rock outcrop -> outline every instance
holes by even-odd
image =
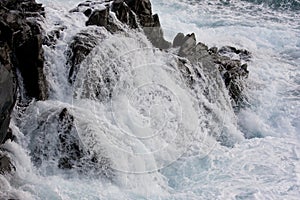
[[[233,100],[234,107],[239,107],[243,101],[243,97],[242,92],[244,86],[243,79],[247,78],[249,72],[247,69],[247,65],[245,62],[250,60],[251,56],[250,52],[246,50],[237,49],[234,47],[226,46],[219,49],[219,50],[215,47],[209,48],[204,44],[200,42],[196,44],[196,39],[195,34],[189,34],[185,36],[181,33],[178,33],[173,41],[173,47],[179,48],[178,55],[182,57],[185,57],[193,63],[201,62],[205,66],[215,67],[219,69],[226,87],[227,87],[230,96]]]
[[[163,31],[157,14],[152,14],[152,8],[150,0],[114,0],[111,5],[109,0],[108,1],[102,0],[104,1],[95,2],[87,1],[78,5],[75,9],[71,10],[71,12],[83,12],[88,18],[86,24],[87,26],[92,25],[103,26],[109,31],[113,33],[119,30],[117,25],[113,22],[112,18],[109,14],[110,10],[115,13],[118,20],[127,25],[131,28],[141,28],[145,34],[155,47],[162,49],[166,49],[171,47],[171,43],[165,40],[163,35]]]
[[[9,174],[14,172],[16,169],[11,160],[11,158],[2,152],[0,150],[0,173],[1,175],[5,174]]]
[[[37,3],[33,0],[28,0],[24,1],[18,0],[2,0],[0,3],[0,66],[0,113],[0,144],[4,140],[10,119],[10,114],[15,103],[16,99],[17,83],[16,72],[19,71],[22,77],[23,83],[18,83],[24,85],[25,91],[27,97],[42,100],[47,98],[47,86],[45,77],[43,73],[43,59],[42,38],[41,29],[36,21],[33,17],[42,15],[44,11],[42,5]]]
[[[66,170],[75,170],[80,173],[90,173],[94,170],[94,174],[100,175],[109,179],[113,177],[113,173],[110,167],[110,160],[104,156],[97,155],[86,148],[81,140],[80,135],[77,131],[75,124],[75,118],[66,107],[62,109],[43,111],[40,116],[37,125],[31,133],[31,141],[29,145],[31,150],[31,157],[34,165],[41,167],[45,162],[47,167],[58,168]],[[46,119],[42,116],[51,116]],[[51,130],[51,132],[44,131],[46,130]]]
[[[70,68],[69,72],[69,76],[68,78],[70,83],[73,83],[75,79],[81,63],[97,44],[99,42],[97,42],[99,38],[87,32],[81,32],[74,37],[73,40],[69,46],[69,49],[67,54],[69,58],[68,59],[67,64]]]

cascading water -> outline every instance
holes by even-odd
[[[185,65],[196,83],[191,88],[178,63],[179,58],[170,51],[162,51],[153,47],[143,33],[123,27],[127,32],[112,34],[102,27],[85,27],[86,18],[80,13],[68,13],[76,1],[62,2],[45,0],[46,18],[42,25],[47,32],[58,28],[63,31],[54,48],[44,45],[46,64],[45,72],[50,89],[50,97],[48,101],[32,102],[24,112],[18,113],[17,106],[11,126],[19,142],[8,142],[3,147],[12,152],[17,170],[14,177],[6,178],[0,176],[1,187],[0,197],[6,198],[13,197],[24,199],[225,199],[298,198],[300,185],[298,176],[299,170],[299,87],[299,22],[293,19],[299,17],[299,9],[295,11],[288,11],[279,18],[277,10],[248,2],[226,1],[153,1],[153,5],[161,17],[161,21],[167,37],[171,40],[178,31],[190,30],[196,33],[197,37],[211,46],[219,46],[231,44],[250,50],[253,54],[246,91],[249,105],[241,109],[236,116],[231,106],[229,96],[221,77],[214,69],[188,62]],[[74,37],[81,32],[90,33],[96,40],[96,46],[81,63],[73,83],[69,82],[68,48]],[[73,156],[79,158],[72,163],[64,158]],[[61,121],[67,122],[73,126],[62,126]],[[71,133],[71,138],[65,138],[64,132]],[[174,17],[174,11],[181,14]],[[69,170],[71,164],[76,166]]]

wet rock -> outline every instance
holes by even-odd
[[[58,39],[61,38],[61,34],[63,30],[67,28],[63,26],[59,26],[57,27],[56,27],[52,30],[45,34],[45,35],[43,39],[43,45],[46,45],[50,47],[54,48],[56,44]]]
[[[173,41],[173,47],[181,47],[183,45],[185,36],[184,35],[183,33],[178,33],[175,37]]]
[[[0,30],[2,44],[7,44],[11,62],[14,68],[18,68],[22,76],[27,97],[34,98],[39,100],[43,100],[47,98],[47,85],[45,77],[43,73],[43,66],[44,62],[42,44],[42,36],[41,29],[36,20],[32,18],[28,18],[28,12],[36,12],[39,16],[43,10],[42,6],[40,4],[36,4],[34,0],[22,1],[17,0],[9,1],[5,0],[0,2],[0,15],[1,19]]]
[[[102,10],[94,10],[90,16],[87,22],[86,21],[86,26],[92,25],[101,26],[107,27],[108,21],[108,16],[109,12],[108,8],[106,8]]]
[[[105,37],[99,33],[97,34],[98,33],[93,34],[86,31],[87,32],[82,32],[76,35],[69,46],[69,49],[67,53],[69,58],[68,59],[67,63],[70,67],[69,74],[69,82],[72,83],[75,81],[77,73],[79,70],[80,65],[82,62],[86,57],[98,43],[102,39]]]
[[[182,41],[183,41],[183,42],[179,50],[179,51],[178,55],[184,57],[192,54],[192,52],[196,45],[196,38],[194,33],[190,34],[189,34],[184,37]]]
[[[13,173],[16,169],[11,160],[8,156],[1,152],[0,153],[0,174],[4,175],[5,174],[9,174]]]
[[[113,175],[112,169],[110,167],[110,160],[104,156],[99,155],[94,153],[84,145],[76,128],[74,115],[73,116],[66,107],[62,109],[46,111],[39,116],[39,121],[36,128],[31,132],[25,134],[30,134],[31,140],[30,145],[32,161],[38,167],[42,167],[44,162],[46,162],[47,168],[58,168],[66,170],[75,170],[80,173],[88,174],[93,173],[103,176],[110,179]],[[51,130],[51,132],[47,131]]]
[[[8,128],[10,121],[10,115],[16,101],[17,84],[15,74],[12,68],[13,67],[8,54],[8,49],[0,46],[0,144],[4,142],[6,137]]]
[[[109,13],[110,7],[110,1],[108,0],[104,0],[102,1],[87,1],[83,3],[78,4],[78,6],[70,11],[71,12],[82,12],[86,17],[87,15],[88,19],[86,22],[86,26],[101,26],[106,28],[109,32],[114,33],[121,30],[114,22],[113,18],[112,17]]]
[[[130,28],[134,28],[134,29],[138,28],[138,24],[137,19],[134,12],[132,11],[124,1],[114,1],[112,5],[112,11],[115,12],[117,17],[121,22],[126,24],[129,25]]]
[[[209,67],[212,69],[211,74],[214,68],[218,69],[223,79],[225,85],[228,90],[229,94],[233,101],[234,107],[239,107],[244,100],[244,96],[242,92],[244,88],[244,79],[248,77],[249,72],[247,69],[247,64],[241,61],[248,61],[251,57],[251,53],[246,50],[241,50],[234,47],[226,46],[219,49],[215,47],[209,48],[204,44],[200,42],[196,44],[196,39],[193,33],[185,36],[184,38],[182,34],[177,34],[174,40],[173,45],[180,46],[179,50],[178,55],[182,57],[186,57],[190,61],[195,64],[200,62],[205,71],[209,71]]]
[[[145,34],[155,47],[162,49],[166,49],[171,47],[171,43],[165,40],[163,34],[163,30],[162,30],[158,15],[156,14],[152,15],[152,8],[150,0],[124,0],[124,1],[128,6],[136,15],[143,30],[144,30]],[[122,12],[126,14],[126,11]]]
[[[238,49],[234,47],[230,46],[225,46],[221,48],[219,48],[221,49],[217,52],[222,55],[226,55],[230,57],[234,57],[235,55],[239,56],[239,59],[246,61],[250,61],[251,57],[252,57],[251,53],[247,50],[243,49]]]

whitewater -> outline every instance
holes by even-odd
[[[172,41],[178,32],[186,34],[194,32],[198,41],[219,48],[226,45],[249,50],[253,55],[248,65],[249,75],[244,92],[247,97],[246,105],[236,112],[231,106],[230,99],[222,81],[202,71],[205,76],[198,82],[199,87],[192,90],[186,87],[179,72],[175,68],[175,58],[172,53],[154,49],[146,37],[140,32],[128,29],[126,34],[112,34],[100,27],[85,27],[85,19],[82,13],[68,13],[82,1],[46,0],[38,0],[45,5],[46,13],[45,21],[40,22],[45,31],[50,31],[59,26],[64,28],[55,48],[44,46],[46,63],[45,72],[50,89],[50,96],[48,101],[33,101],[25,111],[21,112],[15,107],[13,119],[10,126],[18,138],[17,142],[6,142],[3,148],[10,152],[17,170],[13,176],[7,177],[0,175],[0,200],[13,196],[23,200],[40,199],[229,199],[298,199],[300,195],[300,21],[300,2],[296,0],[264,0],[260,1],[242,0],[152,0],[153,13],[158,13],[166,39]],[[84,174],[76,170],[62,170],[55,166],[55,134],[57,123],[55,117],[65,107],[74,116],[76,127],[83,145],[104,162],[98,167],[83,166]],[[68,45],[74,36],[83,30],[93,34],[99,43],[82,63],[73,87],[69,83],[66,53]],[[44,161],[38,166],[33,162],[34,152],[38,148],[46,149],[50,159]],[[202,95],[201,91],[207,87],[209,91],[207,96]],[[114,86],[113,92],[106,81],[107,77]],[[111,97],[108,101],[100,96]],[[101,85],[102,91],[95,91]]]

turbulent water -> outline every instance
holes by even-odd
[[[42,102],[32,102],[27,110],[17,116],[17,108],[11,126],[18,139],[17,143],[13,142],[6,143],[4,147],[10,151],[14,157],[17,171],[13,177],[0,177],[1,186],[0,197],[16,196],[21,199],[233,199],[297,199],[300,195],[300,17],[300,2],[296,0],[230,0],[152,0],[152,5],[155,12],[159,14],[166,38],[171,41],[178,32],[188,33],[195,32],[198,41],[217,47],[228,45],[246,49],[252,52],[253,57],[249,64],[250,72],[246,86],[247,105],[237,113],[232,110],[226,90],[219,77],[212,77],[213,72],[200,72],[206,76],[198,80],[198,87],[191,89],[186,86],[181,75],[175,67],[176,59],[173,54],[153,49],[151,44],[143,34],[130,30],[125,34],[112,35],[103,28],[95,27],[84,28],[85,19],[81,13],[67,13],[80,1],[56,1],[40,0],[46,6],[46,20],[41,24],[46,31],[50,31],[57,26],[64,26],[63,37],[59,40],[55,49],[45,46],[46,74],[51,91],[49,100]],[[108,168],[94,171],[87,168],[85,173],[59,169],[49,160],[37,167],[32,160],[34,149],[42,146],[45,141],[49,142],[48,154],[54,158],[57,153],[51,145],[55,140],[53,133],[57,122],[52,118],[66,107],[74,117],[77,131],[84,146],[101,158],[108,158]],[[99,44],[88,56],[81,65],[74,87],[69,84],[66,54],[68,46],[74,35],[83,30],[98,36]],[[201,95],[204,88],[208,89],[210,95]],[[104,170],[108,170],[105,176],[97,175]],[[38,134],[45,134],[45,138],[40,138]],[[99,97],[110,96],[109,100]],[[108,77],[110,84],[104,82]],[[96,90],[101,85],[102,91]]]

